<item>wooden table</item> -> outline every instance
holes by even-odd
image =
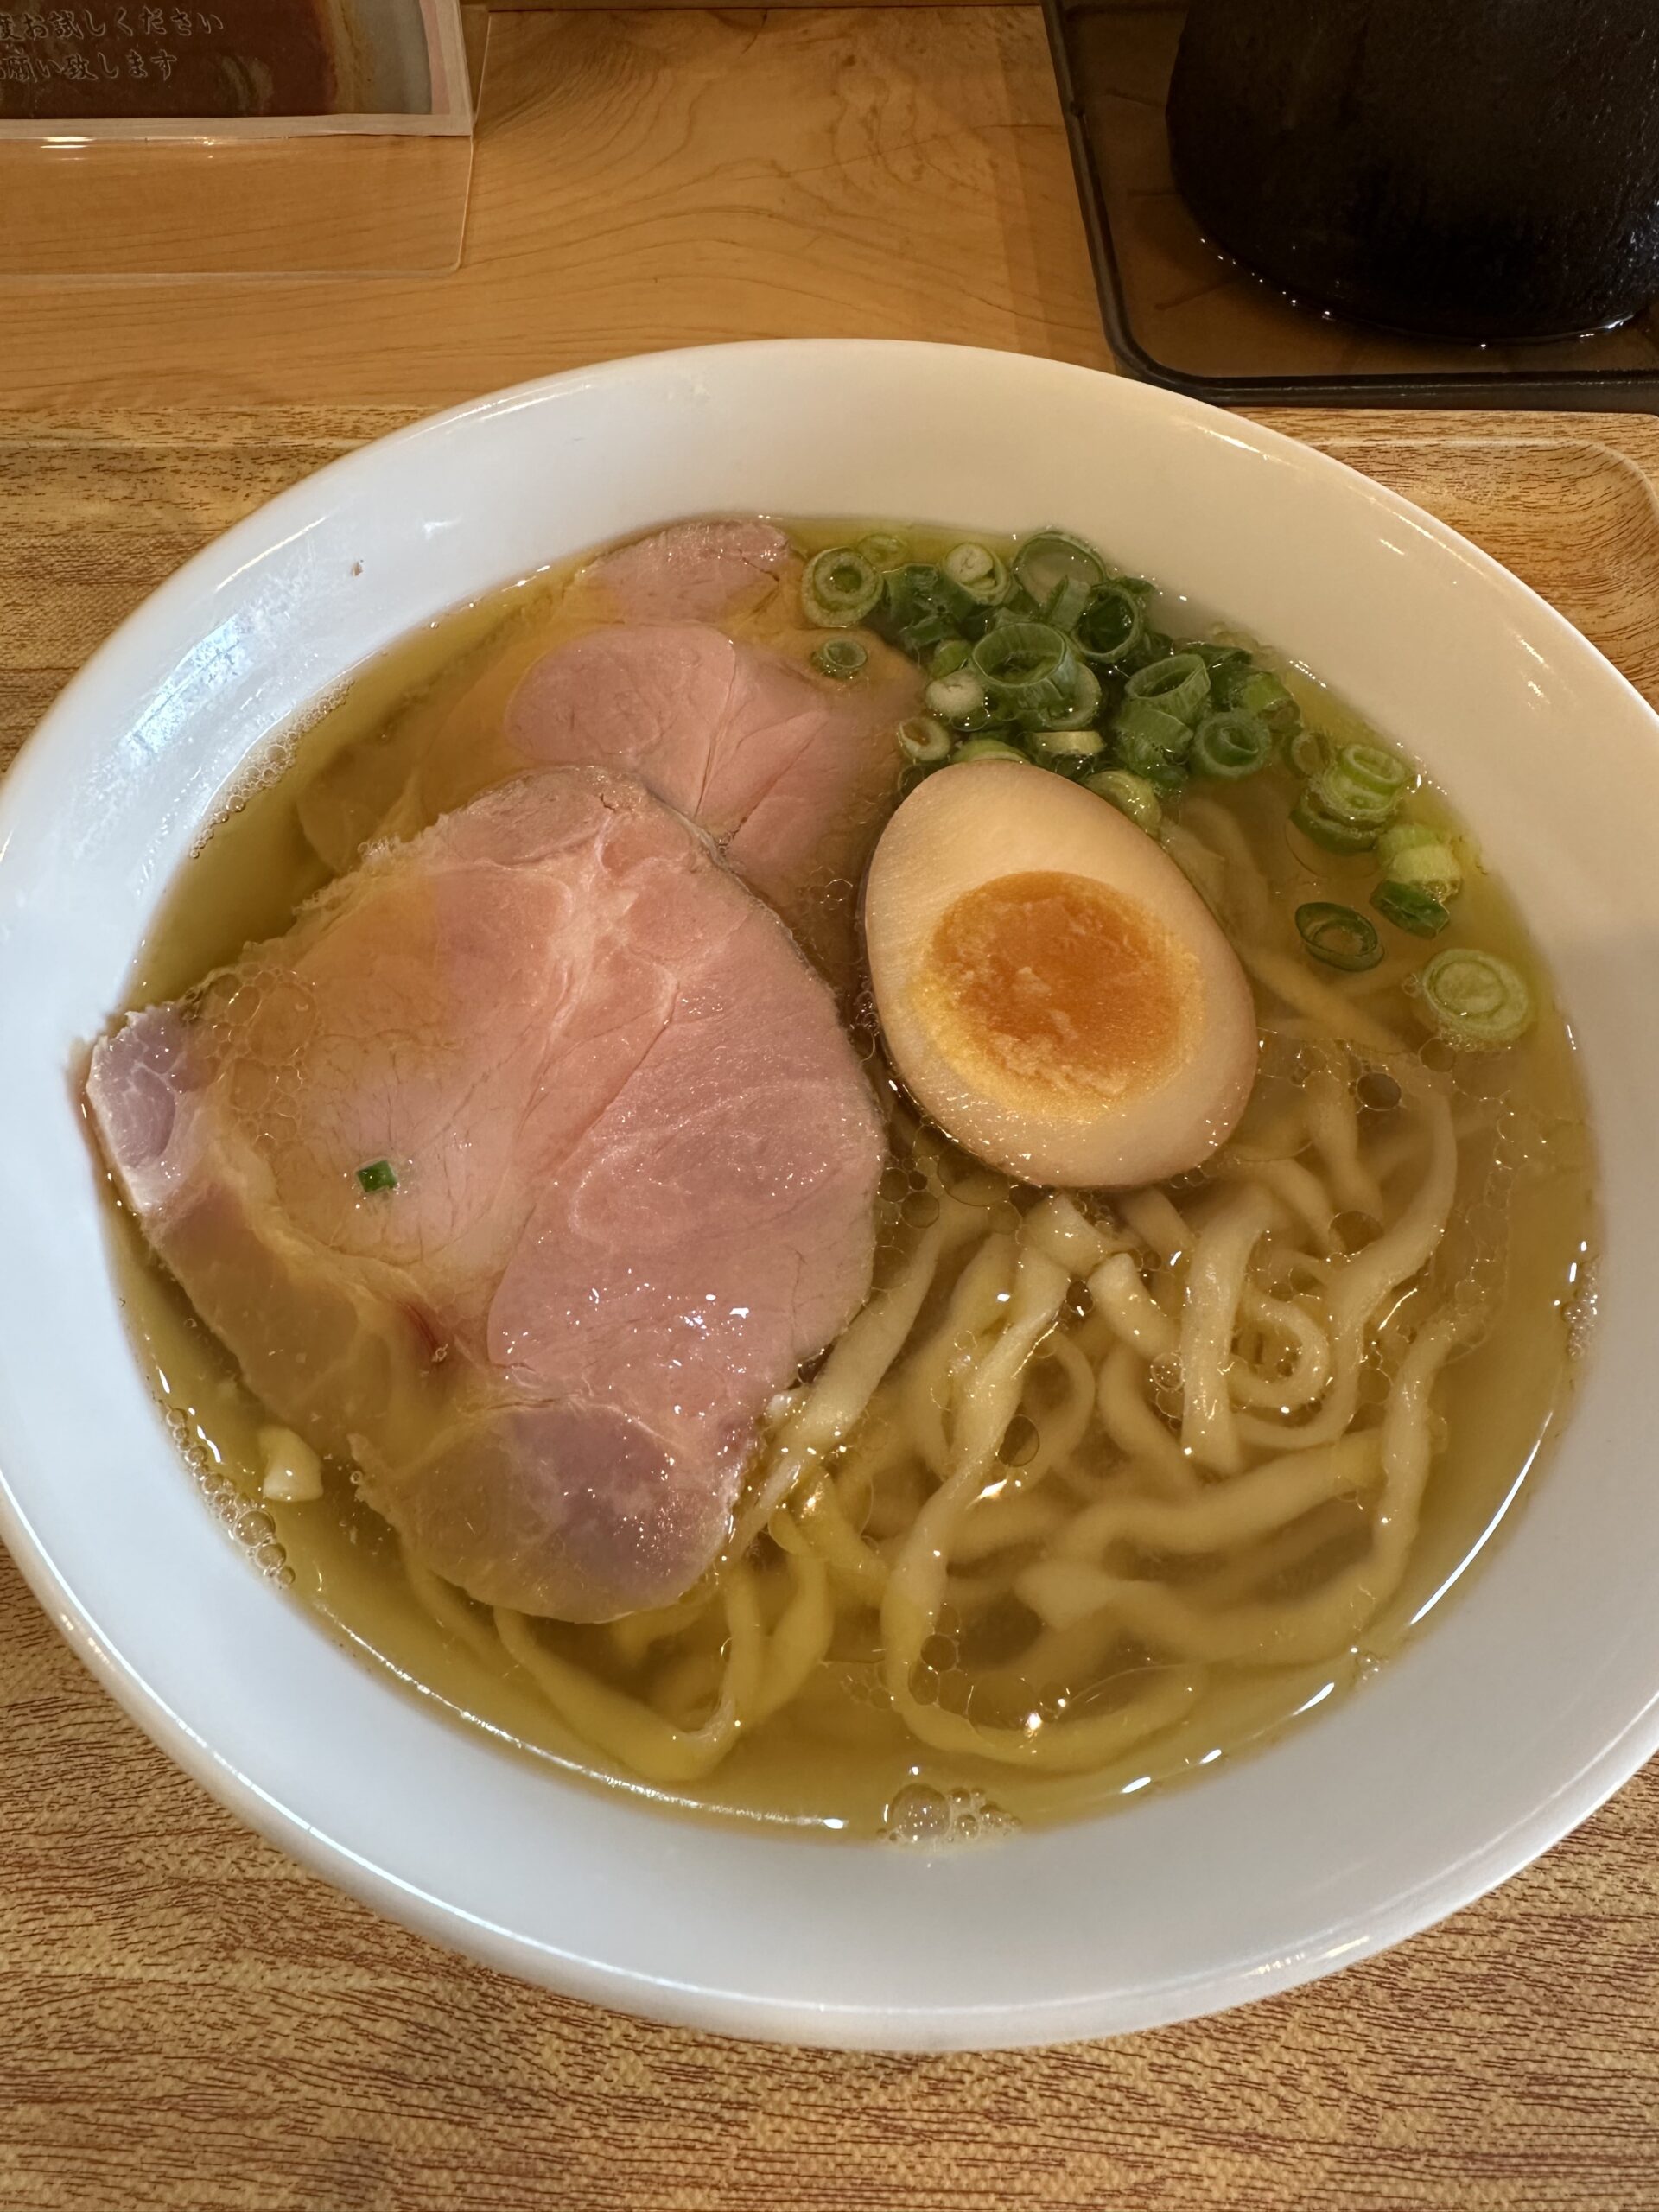
[[[178,1775],[93,1688],[0,1559],[0,2207],[27,2212],[946,2212],[1088,2206],[1091,2212],[1477,2212],[1493,2207],[1630,2212],[1659,2205],[1659,1784],[1645,1776],[1548,1858],[1484,1904],[1383,1959],[1242,2013],[1120,2044],[986,2059],[835,2056],[702,2039],[563,2003],[442,1955],[302,1874]],[[467,266],[451,280],[328,285],[0,286],[0,396],[19,413],[0,418],[0,761],[109,626],[192,546],[289,478],[407,413],[543,370],[654,345],[785,332],[922,335],[1105,361],[1039,22],[1027,8],[907,7],[861,11],[507,15],[494,29]],[[1530,573],[1657,695],[1659,429],[1644,421],[1325,419],[1291,423],[1435,501]]]

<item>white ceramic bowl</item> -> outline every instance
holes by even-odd
[[[942,2048],[1056,2040],[1142,2027],[1235,2004],[1318,1975],[1411,1934],[1508,1875],[1586,1815],[1659,1744],[1659,1491],[1651,1466],[1659,1389],[1647,1300],[1659,1232],[1652,1133],[1659,1060],[1652,992],[1659,933],[1659,720],[1562,619],[1481,554],[1410,505],[1301,445],[1154,389],[1033,359],[924,346],[791,342],[660,355],[554,378],[435,419],[339,463],[274,502],[197,558],[122,629],[62,696],[0,791],[0,1529],[43,1605],[138,1723],[230,1807],[323,1874],[421,1930],[509,1970],[611,2005],[741,2034],[856,2045]],[[676,1821],[562,1782],[451,1726],[340,1652],[232,1547],[175,1459],[127,1346],[68,1068],[111,1007],[158,898],[234,772],[288,717],[416,623],[539,563],[671,518],[711,510],[923,517],[1010,531],[1058,518],[1311,664],[1434,766],[1519,897],[1553,962],[1584,1052],[1608,1202],[1599,1343],[1563,1449],[1484,1572],[1372,1685],[1264,1752],[1110,1816],[943,1859]]]

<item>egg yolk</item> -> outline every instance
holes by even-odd
[[[1093,878],[1062,872],[1029,872],[994,878],[958,896],[935,924],[914,988],[917,1007],[936,1047],[965,1080],[1007,1105],[1049,1115],[1085,1116],[1166,1082],[1188,1061],[1198,1042],[1203,995],[1198,963],[1192,950],[1147,910]]]

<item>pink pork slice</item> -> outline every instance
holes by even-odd
[[[577,586],[598,586],[618,616],[627,621],[715,621],[753,608],[795,564],[787,537],[771,523],[752,518],[696,520],[677,524],[598,556],[578,573]]]
[[[596,763],[626,770],[715,838],[729,866],[779,911],[824,971],[843,984],[853,973],[852,905],[856,883],[897,788],[896,726],[920,706],[920,674],[872,639],[869,671],[852,683],[817,676],[804,654],[734,639],[709,625],[676,623],[598,629],[550,652],[524,676],[505,707],[505,737],[514,759],[547,764]]]
[[[816,671],[810,656],[824,634],[800,626],[798,561],[783,533],[767,522],[711,520],[677,524],[598,556],[577,573],[543,622],[515,632],[455,700],[416,757],[378,738],[348,747],[315,777],[299,803],[305,833],[331,868],[347,868],[371,835],[406,836],[531,763],[625,768],[718,840],[730,865],[782,913],[819,968],[846,990],[856,982],[854,890],[897,791],[896,727],[921,707],[922,677],[914,666],[867,632],[855,632],[870,658],[858,678],[838,682]]]
[[[883,1137],[871,1094],[828,991],[773,915],[718,864],[703,839],[627,777],[572,768],[531,774],[490,791],[406,844],[381,849],[308,907],[286,936],[253,948],[186,1000],[135,1014],[96,1047],[86,1093],[107,1158],[149,1240],[270,1410],[326,1453],[353,1460],[363,1492],[425,1564],[484,1602],[570,1619],[605,1619],[677,1597],[716,1555],[766,1405],[841,1330],[868,1294]],[[358,1170],[385,1160],[396,1187],[365,1192]]]

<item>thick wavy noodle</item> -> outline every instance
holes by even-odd
[[[1257,973],[1289,980],[1267,1034],[1291,1040],[1285,1097],[1268,1123],[1260,1114],[1189,1194],[1131,1193],[1112,1207],[1025,1192],[967,1163],[894,1105],[895,1153],[910,1168],[888,1228],[888,1277],[810,1382],[779,1409],[728,1557],[696,1592],[661,1612],[580,1631],[474,1606],[406,1560],[414,1592],[445,1627],[485,1648],[494,1636],[576,1735],[646,1781],[674,1787],[709,1776],[751,1731],[812,1693],[824,1664],[875,1665],[889,1707],[918,1744],[960,1758],[1060,1775],[1101,1768],[1188,1713],[1218,1667],[1279,1669],[1350,1646],[1397,1591],[1412,1548],[1433,1459],[1432,1393],[1445,1361],[1487,1325],[1478,1281],[1440,1266],[1459,1177],[1452,1084],[1340,985],[1306,982],[1264,931],[1240,945]],[[1264,883],[1217,808],[1213,846],[1187,833],[1234,913],[1271,923]],[[1362,1108],[1365,1081],[1392,1103]]]
[[[1342,861],[1292,849],[1285,837],[1287,783],[1276,768],[1215,798],[1190,794],[1165,838],[1225,926],[1256,988],[1262,1071],[1242,1127],[1200,1173],[1106,1200],[1016,1187],[969,1161],[909,1112],[865,1038],[892,1127],[876,1289],[819,1365],[777,1402],[724,1558],[677,1605],[599,1627],[574,1627],[481,1607],[407,1557],[336,1471],[324,1506],[257,1504],[257,1411],[171,1288],[134,1259],[134,1306],[180,1434],[231,1517],[347,1638],[459,1715],[539,1756],[689,1806],[858,1831],[935,1837],[1074,1812],[1226,1757],[1363,1676],[1482,1547],[1562,1405],[1589,1245],[1590,1162],[1566,1028],[1548,1007],[1527,1046],[1493,1059],[1425,1045],[1405,991],[1407,958],[1349,976],[1311,966],[1290,919],[1298,899],[1352,896]],[[295,845],[282,786],[211,849],[222,896],[228,842]],[[1536,962],[1497,887],[1480,877],[1465,892],[1486,941]],[[201,972],[214,949],[176,931],[158,971]],[[1340,733],[1341,704],[1294,677],[1307,710]]]

